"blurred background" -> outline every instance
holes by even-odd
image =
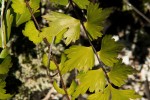
[[[141,100],[150,100],[150,41],[150,0],[128,0],[130,1],[124,0],[89,0],[93,2],[98,2],[100,7],[104,9],[109,8],[113,9],[112,13],[110,14],[104,24],[104,29],[102,33],[105,34],[112,34],[116,41],[122,42],[126,46],[119,55],[120,58],[123,58],[124,63],[131,66],[138,71],[132,75],[130,75],[128,79],[127,84],[122,87],[124,89],[133,89],[142,96]],[[42,63],[42,57],[44,53],[48,50],[44,43],[38,45],[34,45],[28,38],[23,36],[21,29],[24,29],[25,24],[23,24],[18,27],[12,27],[12,34],[10,42],[12,60],[13,62],[13,67],[10,68],[9,74],[6,80],[7,84],[6,88],[8,93],[15,94],[11,100],[67,100],[62,95],[57,93],[53,87],[51,83],[56,79],[59,84],[59,76],[56,76],[51,79],[47,78],[46,69]],[[41,27],[47,26],[47,22],[41,18],[41,16],[52,10],[61,12],[68,13],[74,17],[76,17],[72,9],[71,8],[66,11],[66,7],[52,3],[51,4],[51,0],[41,0],[41,8],[39,13],[37,13],[36,17]],[[60,58],[61,53],[66,47],[62,40],[61,43],[53,46],[53,54]],[[101,39],[97,39],[99,40],[93,41],[94,46],[98,49],[100,49]],[[72,73],[64,76],[65,81],[70,81],[73,77],[74,71]],[[85,37],[81,37],[81,41],[83,45],[89,45]],[[82,17],[85,12],[77,7],[75,8]],[[88,93],[79,97],[78,100],[85,100]],[[49,95],[49,99],[45,99],[47,95]],[[52,75],[56,72],[51,72]],[[70,82],[65,82],[68,83]]]

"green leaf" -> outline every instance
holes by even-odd
[[[0,82],[0,99],[7,99],[11,97],[13,95],[7,94],[6,95],[6,91],[7,90],[3,89],[6,85],[6,82],[2,81],[4,82]]]
[[[87,0],[73,0],[73,2],[77,4],[81,9],[86,9],[90,2]]]
[[[106,35],[102,40],[101,50],[100,50],[99,54],[100,58],[105,65],[106,63],[106,65],[111,67],[115,64],[114,63],[118,62],[118,61],[117,57],[119,52],[122,50],[123,46],[121,43],[117,42],[113,39],[112,40],[112,36],[110,35]]]
[[[110,98],[110,94],[111,92],[109,88],[108,89],[108,85],[104,90],[105,91],[101,91],[93,94],[89,96],[88,95],[88,100],[112,100]],[[120,99],[119,99],[117,100],[122,100]],[[120,97],[120,96],[119,95],[119,97]]]
[[[29,3],[29,4],[32,9],[34,14],[36,11],[36,9],[37,11],[40,5],[40,0],[30,0]]]
[[[27,22],[25,26],[25,30],[22,31],[24,36],[26,36],[30,39],[29,40],[33,41],[33,43],[37,44],[41,42],[42,40],[42,36],[41,38],[39,34],[41,33],[36,29],[36,28],[33,22],[34,21],[31,21]]]
[[[11,61],[11,57],[8,55],[3,61],[0,65],[0,74],[7,74],[9,70],[9,69],[12,65]]]
[[[23,23],[30,20],[31,19],[31,15],[28,9],[25,9],[24,13],[20,14],[17,13],[16,15],[15,22],[17,27]]]
[[[123,64],[121,60],[119,62],[114,64],[114,65],[111,69],[111,70],[108,74],[111,82],[115,85],[119,87],[124,84],[125,84],[125,80],[126,81],[129,74],[132,74],[133,70],[133,68],[129,66],[127,66],[124,64]]]
[[[88,97],[88,100],[128,100],[140,98],[142,96],[137,95],[134,91],[135,90],[121,90],[113,88],[111,85],[108,85],[105,89],[103,93],[102,91],[91,95]]]
[[[12,0],[13,4],[12,2],[12,7],[14,10],[16,14],[16,25],[17,27],[21,24],[31,19],[31,15],[27,7],[26,6],[26,2],[25,4],[24,0]],[[40,0],[31,0],[29,1],[30,7],[31,7],[33,12],[32,11],[33,15],[36,11],[37,12],[38,7],[39,9]],[[21,5],[20,3],[21,1]],[[19,6],[21,7],[18,7]]]
[[[67,15],[55,12],[51,12],[51,13],[44,16],[42,17],[44,18],[49,21],[50,21],[50,25],[51,29],[50,27],[49,29],[51,33],[49,34],[53,34],[51,36],[55,35],[57,39],[57,37],[58,33],[60,36],[60,33],[64,35],[63,36],[65,40],[64,40],[66,45],[68,45],[72,42],[74,42],[79,39],[80,33],[80,21],[74,18]]]
[[[10,36],[12,23],[13,21],[13,16],[14,15],[10,14],[10,9],[8,9],[6,15],[6,28],[5,26],[6,30],[6,41],[8,42]]]
[[[77,86],[76,82],[74,81],[73,80],[70,86],[67,90],[68,94],[71,95],[73,94]]]
[[[61,94],[65,94],[65,91],[57,85],[56,81],[54,81],[53,84],[54,87],[57,92]]]
[[[57,4],[66,6],[68,4],[68,0],[51,0],[49,1]]]
[[[93,51],[91,47],[77,46],[73,45],[75,46],[71,46],[69,49],[65,50],[65,54],[67,54],[67,57],[69,59],[65,62],[64,67],[62,70],[63,73],[65,73],[72,70],[72,69],[77,68],[79,71],[84,70],[82,71],[87,71],[87,70],[92,68],[94,65],[94,55]]]
[[[6,94],[6,90],[2,89],[0,89],[0,99],[3,100],[7,99],[12,97],[12,95],[8,94]]]
[[[74,91],[73,97],[75,97],[75,98],[79,96],[79,94],[83,94],[89,89],[90,92],[94,92],[95,91],[96,93],[100,91],[100,90],[103,91],[106,85],[106,81],[104,73],[102,70],[103,69],[99,69],[97,70],[93,70],[89,71],[86,73],[79,74],[77,77],[79,80],[81,84],[77,87],[75,93]]]
[[[48,62],[48,58],[47,54],[44,54],[43,57],[42,61],[45,67],[46,66],[47,67]],[[52,61],[50,61],[50,67],[49,65],[50,70],[56,70],[57,68],[54,62]]]
[[[96,39],[97,39],[97,38],[102,36],[102,33],[99,31],[102,31],[103,27],[102,26],[102,22],[106,19],[110,12],[110,10],[106,12],[104,12],[101,8],[100,9],[98,4],[94,4],[93,3],[89,4],[89,5],[87,9],[87,22],[84,23],[84,24],[86,28],[89,33],[89,36],[90,34],[91,38]]]
[[[137,95],[134,90],[119,90],[112,87],[110,87],[111,89],[111,94],[112,92],[111,96],[112,94],[112,100],[128,100],[140,98],[142,96]]]
[[[14,12],[21,14],[25,12],[26,8],[26,2],[25,4],[24,0],[12,0],[12,7],[14,10]]]
[[[9,53],[8,48],[6,48],[2,50],[0,54],[0,58],[6,58],[6,57]]]
[[[64,29],[61,31],[57,30],[59,31],[58,34],[53,34],[54,32],[52,31],[55,31],[54,28],[56,29],[56,27],[52,27],[54,26],[50,27],[47,27],[43,28],[41,34],[40,33],[41,37],[42,37],[47,39],[49,43],[52,43],[53,38],[56,36],[55,42],[56,44],[60,42],[62,40],[63,36],[63,35],[67,30],[68,29]]]
[[[71,95],[73,94],[77,86],[76,82],[74,81],[73,80],[70,86],[67,90],[68,94]],[[55,89],[58,93],[65,94],[65,93],[64,89],[60,88],[57,84],[55,80],[53,83],[53,85]]]

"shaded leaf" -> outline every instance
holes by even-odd
[[[133,70],[133,68],[122,63],[121,59],[119,62],[114,64],[114,65],[111,69],[111,70],[108,74],[111,82],[115,85],[120,87],[121,85],[125,84],[125,80],[126,81],[129,74],[132,74]]]
[[[51,13],[44,16],[42,17],[44,18],[49,21],[50,21],[50,25],[51,29],[50,27],[49,29],[51,33],[49,34],[53,34],[51,36],[55,35],[57,39],[57,37],[58,33],[60,36],[60,33],[64,35],[63,36],[65,40],[64,40],[66,45],[68,45],[72,42],[74,42],[79,39],[80,33],[80,21],[74,18],[67,15],[55,12],[51,12]],[[68,30],[65,30],[66,29]]]
[[[9,69],[12,65],[11,61],[11,57],[8,55],[2,62],[0,65],[0,74],[7,74],[9,70]]]
[[[73,0],[73,2],[77,4],[81,9],[86,9],[90,2],[87,0]]]
[[[8,48],[6,48],[2,50],[0,54],[0,58],[4,58],[2,59],[6,58],[9,53]]]
[[[33,42],[33,43],[37,44],[41,42],[42,40],[42,36],[41,38],[39,34],[41,33],[36,29],[36,28],[33,22],[34,21],[31,21],[27,22],[25,26],[25,30],[22,31],[24,36],[27,36],[31,42],[32,40]]]
[[[86,73],[79,74],[77,77],[79,80],[81,84],[77,87],[75,93],[74,92],[73,97],[75,97],[75,98],[79,96],[79,94],[83,94],[89,89],[90,92],[94,92],[95,91],[96,93],[100,91],[100,90],[103,91],[105,87],[106,83],[104,72],[103,73],[102,69],[97,69],[99,70],[93,70],[89,71]]]
[[[92,68],[94,65],[94,55],[93,51],[91,47],[77,46],[71,46],[69,49],[65,50],[65,54],[67,54],[67,56],[68,60],[65,62],[64,67],[62,70],[63,73],[70,71],[75,68],[77,68],[79,71],[84,70],[82,71],[87,71],[87,70]]]
[[[66,6],[68,4],[68,0],[51,0],[49,1],[57,4]]]
[[[106,64],[108,66],[112,67],[114,63],[118,62],[118,61],[117,57],[119,52],[122,50],[123,46],[121,43],[117,42],[113,39],[112,40],[112,36],[110,35],[106,35],[102,40],[101,50],[100,50],[99,54],[100,58],[104,64]]]

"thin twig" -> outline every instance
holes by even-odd
[[[70,100],[67,90],[66,86],[63,80],[63,78],[61,72],[59,68],[59,66],[56,61],[54,57],[52,60],[53,60],[57,68],[58,72],[58,73],[60,77],[61,82],[66,95],[67,99]]]
[[[100,66],[104,72],[107,80],[109,84],[110,83],[111,83],[108,76],[106,71],[104,67],[105,66],[100,59],[95,48],[90,39],[89,34],[89,33],[86,29],[83,22],[80,17],[76,11],[72,0],[69,0],[71,5],[72,5],[73,9],[75,13],[78,18],[79,20],[80,18],[80,22],[83,28],[85,35],[86,35],[89,42],[93,50],[94,54],[95,54],[98,61],[100,65]]]
[[[61,72],[60,73],[59,65],[57,64],[55,59],[53,57],[52,59],[57,67],[58,73],[60,77],[62,84],[63,87],[66,94],[67,99],[70,100],[67,90],[67,89],[64,83]],[[41,31],[41,29],[35,17],[34,16],[33,11],[32,13],[32,9],[29,4],[27,0],[25,0],[27,8],[28,8],[35,23],[39,31]],[[48,68],[50,64],[51,55],[52,47],[52,43],[50,46],[50,44],[45,37],[43,40],[49,48],[49,54],[48,61],[49,59],[48,64]],[[52,40],[55,40],[55,36],[54,39]]]
[[[29,9],[29,13],[30,12],[33,19],[39,31],[41,31],[41,29],[33,13],[33,11],[29,4],[29,1],[25,0],[27,8]]]
[[[52,87],[46,95],[42,100],[49,100],[49,99],[51,95],[54,90],[54,87]]]
[[[138,14],[149,23],[150,23],[150,19],[147,17],[140,11],[129,2],[127,1],[129,0],[124,0],[125,3],[130,7]]]

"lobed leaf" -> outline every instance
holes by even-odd
[[[26,4],[24,0],[12,0],[12,5],[11,5],[14,10],[14,11],[16,14],[16,18],[15,22],[17,27],[21,24],[31,19],[31,15],[27,7],[26,8]],[[40,0],[30,0],[29,2],[30,8],[31,6],[33,13],[32,11],[33,15],[36,11],[37,12],[38,9],[40,4]]]
[[[86,9],[90,2],[87,0],[73,0],[73,2],[77,4],[81,9]]]
[[[88,100],[132,100],[130,99],[134,100],[141,97],[142,96],[137,95],[134,90],[121,90],[113,88],[111,85],[108,85],[105,89],[103,93],[102,91],[91,95],[88,97]]]
[[[8,55],[2,62],[0,65],[0,74],[7,74],[9,70],[9,69],[12,65],[11,61],[11,57]]]
[[[117,57],[119,52],[122,50],[123,46],[121,43],[117,42],[115,42],[114,38],[113,40],[111,35],[106,35],[102,40],[101,51],[100,49],[99,54],[100,58],[105,65],[112,67],[114,64],[115,63],[119,62],[118,61]]]
[[[77,87],[75,93],[74,91],[73,97],[75,98],[79,96],[79,94],[83,94],[89,89],[90,92],[94,92],[95,91],[96,93],[100,91],[100,90],[103,91],[106,85],[106,82],[104,72],[103,73],[102,69],[97,69],[99,70],[93,70],[89,71],[86,73],[79,74],[77,77],[79,80],[81,84]]]
[[[36,28],[33,21],[28,21],[30,22],[27,22],[25,26],[25,30],[22,31],[24,36],[28,37],[30,41],[33,41],[33,43],[37,44],[41,42],[42,41],[42,37],[39,35],[40,33]]]
[[[51,13],[44,16],[42,17],[44,18],[49,21],[50,21],[50,25],[49,29],[50,33],[48,34],[52,34],[49,36],[56,36],[57,39],[59,34],[60,37],[60,35],[64,37],[65,41],[64,39],[66,45],[68,45],[72,42],[74,42],[79,39],[80,33],[80,21],[74,18],[67,15],[55,12],[51,12]]]
[[[109,14],[110,14],[111,10],[107,10],[106,12],[106,10],[102,10],[101,7],[100,9],[98,4],[94,4],[92,3],[90,4],[89,5],[87,9],[87,22],[84,23],[85,26],[87,30],[88,31],[91,38],[92,39],[97,39],[97,38],[102,36],[102,33],[99,31],[102,31],[103,27],[102,26],[102,22],[106,19]]]
[[[69,49],[65,50],[65,54],[67,54],[67,56],[68,60],[66,61],[62,70],[63,73],[70,71],[75,68],[76,68],[80,71],[83,70],[84,72],[88,70],[89,69],[91,69],[94,65],[94,55],[93,51],[91,47],[77,46],[73,45],[75,46],[71,46]]]
[[[133,68],[129,66],[127,66],[124,64],[123,64],[121,60],[119,62],[115,63],[113,67],[112,67],[110,72],[108,74],[111,82],[115,85],[119,87],[124,84],[125,84],[125,80],[126,81],[129,74],[132,74],[133,70]]]
[[[30,20],[31,19],[31,15],[28,9],[25,9],[24,13],[20,14],[17,13],[16,15],[15,22],[17,27],[23,23]]]
[[[12,5],[11,5],[14,10],[14,12],[19,13],[17,14],[21,14],[25,12],[26,8],[26,2],[25,4],[24,0],[12,0]],[[19,9],[18,10],[18,8],[19,8]]]
[[[71,95],[73,94],[77,86],[76,82],[74,81],[73,80],[70,86],[67,90],[68,94]],[[60,88],[57,84],[55,80],[53,83],[53,85],[55,89],[58,93],[65,94],[65,93],[64,89]]]
[[[45,67],[46,66],[47,68],[48,60],[48,56],[45,54],[44,53],[42,60],[42,61]],[[54,62],[52,61],[50,61],[50,64],[49,69],[52,70],[56,70],[57,68]]]

